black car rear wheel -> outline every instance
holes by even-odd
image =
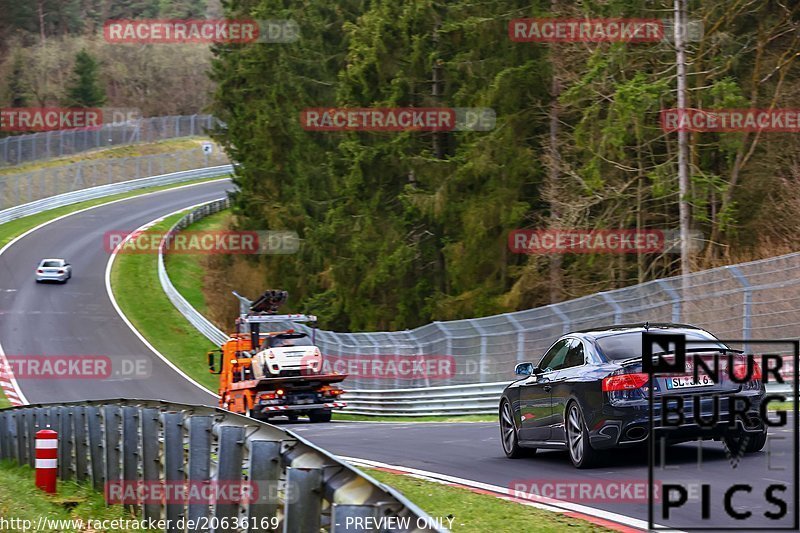
[[[567,447],[571,461],[576,468],[589,468],[596,465],[600,458],[600,452],[591,447],[588,432],[581,409],[577,402],[573,401],[568,405],[565,420],[565,425],[567,441]]]
[[[741,453],[755,453],[761,451],[765,446],[767,438],[767,430],[756,434],[741,431],[730,435],[726,435],[724,439],[724,445],[732,455],[737,455]]]
[[[517,433],[510,404],[507,400],[503,400],[500,409],[500,424],[501,440],[504,452],[508,458],[515,458],[528,457],[536,453],[536,448],[524,448],[519,445]]]

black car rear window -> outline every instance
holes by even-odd
[[[60,267],[62,266],[62,262],[60,261],[44,261],[42,265],[44,267]]]
[[[601,353],[609,360],[622,360],[642,356],[642,332],[628,332],[597,338],[596,343]],[[726,348],[724,344],[718,342],[714,344],[706,343],[692,343],[691,340],[717,340],[709,334],[704,334],[700,332],[685,332],[687,343],[687,349],[700,348],[711,348],[715,346],[721,348]]]

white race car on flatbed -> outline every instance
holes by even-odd
[[[320,351],[306,334],[292,330],[281,332],[268,333],[262,345],[263,349],[253,357],[253,373],[255,378],[270,377],[302,376],[318,374],[322,368],[322,356]]]

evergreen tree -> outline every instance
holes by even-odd
[[[81,50],[76,56],[75,66],[73,72],[73,78],[66,91],[67,96],[65,105],[76,107],[97,107],[105,103],[106,97],[104,88],[101,86],[99,78],[99,68],[97,63],[93,57],[85,50]]]

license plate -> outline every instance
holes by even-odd
[[[310,404],[314,402],[314,400],[312,399],[300,399],[296,401],[296,404]]]
[[[698,380],[694,382],[693,377],[679,377],[667,378],[667,382],[666,384],[668,389],[680,389],[689,388],[711,386],[715,384],[712,378],[708,376],[698,376]]]

